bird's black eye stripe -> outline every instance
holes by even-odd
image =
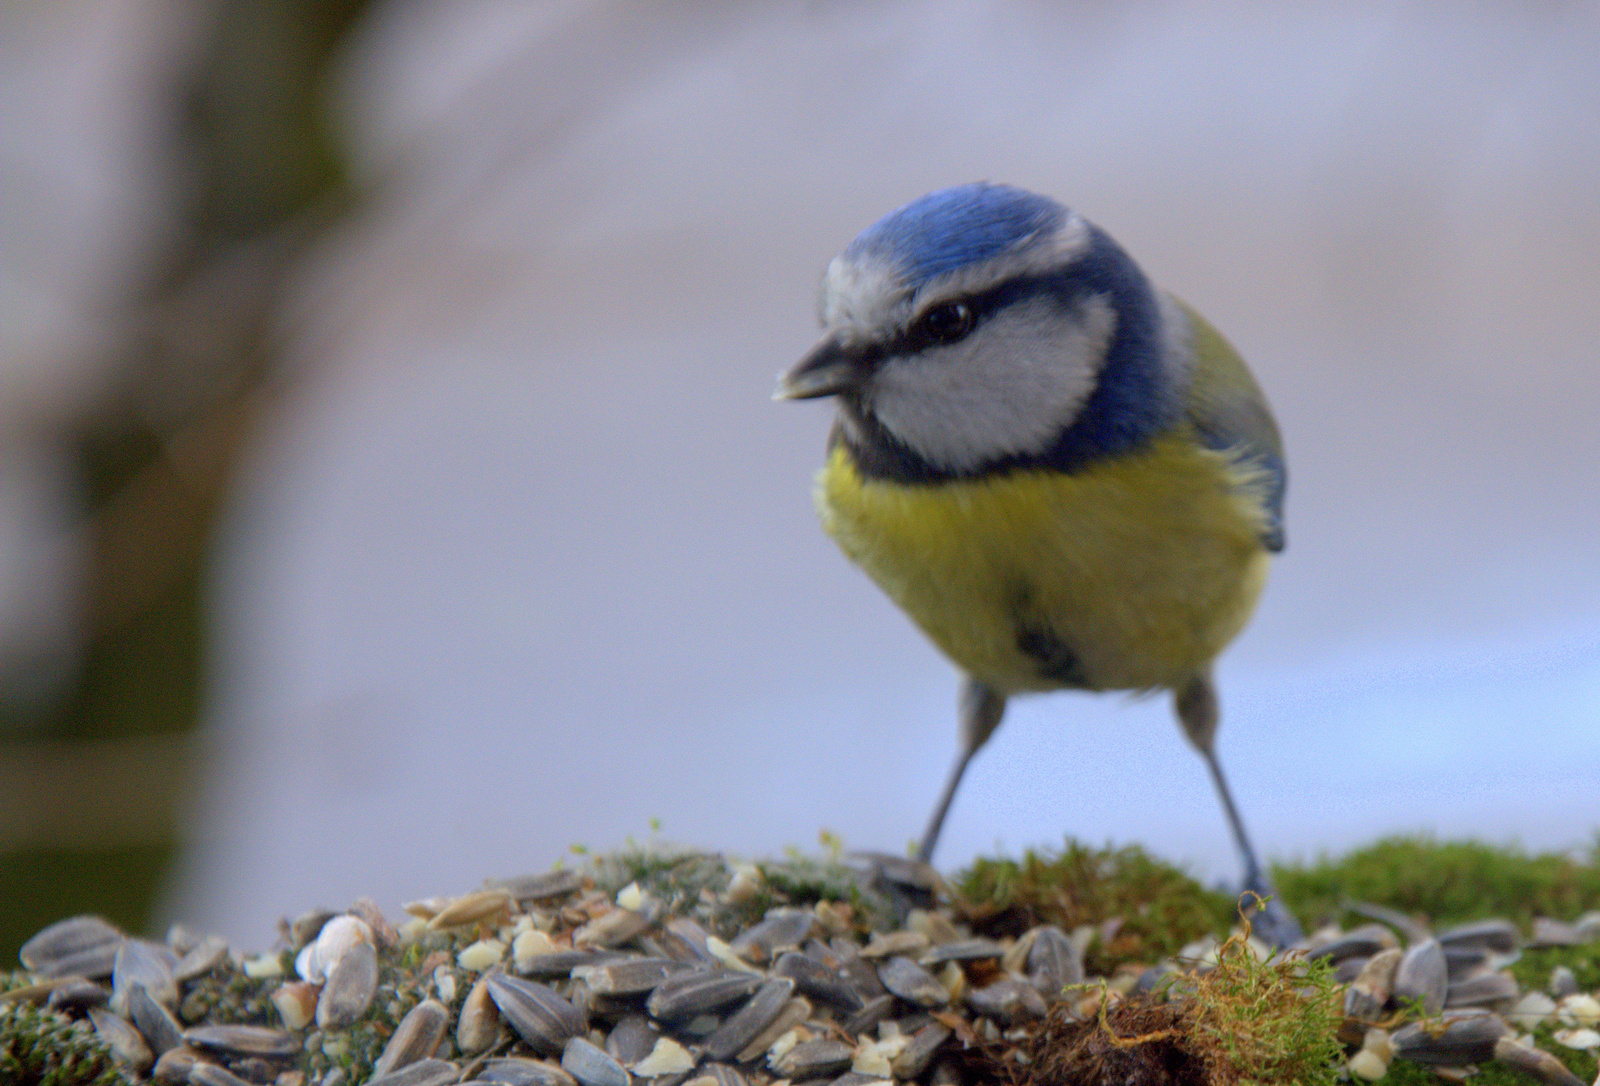
[[[921,315],[908,329],[908,335],[913,344],[918,347],[953,344],[966,337],[976,326],[977,316],[972,306],[965,301],[951,301],[936,305]]]

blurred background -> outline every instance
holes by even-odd
[[[1158,281],[1195,303],[1247,356],[1274,404],[1290,450],[1289,542],[1256,619],[1221,663],[1222,755],[1260,848],[1273,859],[1307,858],[1401,830],[1581,850],[1600,824],[1600,374],[1600,8],[1592,3],[1485,4],[614,2],[5,0],[0,54],[0,954],[51,919],[87,909],[154,930],[173,917],[251,948],[270,945],[276,917],[372,894],[385,906],[551,865],[574,844],[602,851],[649,836],[760,857],[836,832],[851,847],[901,851],[920,829],[955,747],[955,672],[817,530],[809,495],[830,418],[827,405],[769,403],[773,377],[812,343],[817,279],[831,255],[882,212],[932,189],[985,177],[1052,193],[1111,231]],[[947,825],[939,863],[1062,841],[1137,843],[1211,881],[1238,877],[1211,784],[1160,700],[1059,695],[1022,701],[974,765]]]

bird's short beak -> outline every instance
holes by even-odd
[[[824,339],[796,364],[780,376],[773,396],[773,400],[790,400],[814,398],[837,394],[859,385],[862,375],[861,352],[848,350],[835,338],[831,336]]]

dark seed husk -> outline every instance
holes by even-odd
[[[1586,1086],[1585,1082],[1564,1065],[1561,1061],[1551,1054],[1528,1046],[1508,1036],[1499,1038],[1494,1044],[1494,1055],[1497,1060],[1550,1086]]]
[[[918,1078],[929,1065],[939,1049],[952,1035],[951,1029],[936,1020],[920,1028],[911,1036],[906,1046],[891,1060],[891,1068],[896,1078],[908,1080]]]
[[[142,987],[151,998],[168,1007],[176,1006],[179,991],[169,962],[170,949],[144,940],[131,938],[123,940],[118,948],[113,965],[113,999],[118,1007],[122,1006],[132,986]]]
[[[244,1057],[257,1056],[269,1059],[286,1059],[299,1055],[302,1044],[295,1034],[270,1028],[248,1025],[221,1024],[193,1026],[183,1032],[183,1041],[190,1046],[227,1057]]]
[[[1027,972],[1031,982],[1046,998],[1056,998],[1066,986],[1083,983],[1085,977],[1082,956],[1073,940],[1057,926],[1045,925],[1036,932],[1027,957]]]
[[[229,948],[225,940],[217,936],[207,936],[185,953],[172,968],[173,977],[180,984],[210,972],[226,960]]]
[[[547,901],[567,895],[582,888],[582,875],[574,870],[562,869],[541,874],[515,877],[491,882],[490,887],[505,888],[517,902],[534,902]]]
[[[636,957],[616,960],[596,965],[576,967],[573,971],[573,976],[584,981],[593,992],[604,995],[618,996],[641,995],[654,990],[669,976],[690,967],[669,958]]]
[[[842,1028],[848,1035],[857,1036],[874,1029],[882,1022],[893,1016],[897,1006],[897,1000],[894,995],[886,993],[868,1001],[842,1024]]]
[[[154,1000],[142,985],[134,984],[126,992],[126,1007],[128,1015],[145,1039],[157,1057],[182,1044],[182,1027],[164,1005]]]
[[[1042,996],[1032,985],[1012,977],[1006,977],[985,987],[971,990],[966,995],[967,1004],[975,1011],[1006,1027],[1012,1027],[1046,1016],[1047,1007]]]
[[[853,1062],[854,1054],[853,1047],[837,1040],[823,1038],[798,1044],[771,1063],[771,1069],[781,1076],[795,1081],[831,1077],[847,1071]]]
[[[523,975],[546,979],[563,978],[569,976],[574,969],[598,966],[627,959],[628,955],[618,951],[594,950],[567,950],[534,955],[529,958],[527,966],[517,971]]]
[[[369,942],[357,941],[349,946],[329,970],[317,1004],[316,1021],[319,1028],[342,1028],[353,1023],[365,1013],[375,994],[378,980],[378,966],[375,948]]]
[[[566,1042],[561,1059],[561,1066],[583,1086],[631,1086],[631,1076],[621,1063],[585,1038],[573,1037]]]
[[[624,1017],[612,1028],[605,1041],[606,1052],[624,1065],[630,1065],[645,1059],[654,1049],[656,1042],[664,1035],[642,1015],[632,1014]]]
[[[650,994],[646,1007],[651,1016],[662,1021],[680,1020],[720,1008],[751,995],[763,983],[759,975],[728,970],[708,970],[696,969],[677,973],[669,977]]]
[[[1401,1028],[1391,1037],[1398,1056],[1417,1062],[1439,1066],[1463,1066],[1482,1062],[1494,1058],[1496,1042],[1510,1033],[1509,1028],[1498,1016],[1486,1011],[1447,1011],[1442,1022],[1415,1022]]]
[[[792,979],[780,977],[766,982],[747,1003],[731,1016],[704,1041],[705,1054],[713,1060],[722,1061],[734,1056],[776,1019],[791,997],[796,987]]]
[[[717,961],[707,946],[708,933],[690,917],[674,917],[665,923],[660,934],[660,942],[666,952],[679,961],[711,963]]]
[[[364,1086],[450,1086],[459,1080],[460,1068],[453,1062],[431,1058],[421,1060],[390,1072],[367,1079]]]
[[[184,1045],[167,1051],[158,1058],[151,1070],[150,1075],[153,1081],[173,1086],[189,1082],[192,1069],[199,1061],[199,1054],[194,1050]]]
[[[994,941],[986,938],[971,938],[935,945],[919,958],[919,962],[925,966],[942,964],[949,961],[963,962],[967,961],[998,960],[1004,953],[1004,948]]]
[[[1515,952],[1521,944],[1520,935],[1514,923],[1504,919],[1490,919],[1455,926],[1437,935],[1439,942],[1446,947],[1481,948],[1504,954]]]
[[[46,978],[75,975],[93,979],[111,977],[117,951],[124,938],[123,933],[98,916],[81,915],[51,924],[24,943],[19,952],[20,961],[30,971]]]
[[[197,1062],[190,1069],[187,1081],[195,1086],[257,1086],[248,1080],[217,1064]]]
[[[92,1006],[103,1006],[110,1000],[111,992],[101,985],[80,977],[64,978],[49,991],[46,1004],[49,1009],[66,1011],[81,1016]],[[14,990],[9,995],[14,998],[19,994]]]
[[[1364,1023],[1370,1023],[1378,1020],[1392,993],[1395,974],[1404,953],[1400,948],[1390,948],[1372,957],[1345,992],[1344,1011],[1346,1017]]]
[[[812,910],[795,908],[776,908],[769,911],[764,919],[736,936],[730,943],[731,949],[742,958],[753,963],[764,964],[772,960],[775,953],[803,945],[816,927],[816,919]]]
[[[793,1027],[808,1020],[813,1015],[813,1006],[804,996],[796,996],[787,1003],[774,1021],[770,1024],[736,1055],[735,1062],[746,1063],[756,1059],[771,1048],[780,1036]]]
[[[450,1012],[442,1003],[432,998],[423,1000],[402,1018],[372,1068],[373,1075],[383,1075],[433,1056],[442,1041],[450,1020]]]
[[[508,1086],[577,1086],[577,1080],[557,1064],[547,1061],[522,1058],[489,1059],[478,1073],[478,1081],[504,1083]]]
[[[745,1076],[735,1067],[720,1062],[709,1062],[701,1067],[690,1082],[699,1082],[710,1080],[707,1086],[748,1086]]]
[[[772,967],[772,974],[793,980],[798,990],[846,1014],[859,1010],[863,1004],[862,996],[834,970],[807,954],[791,951],[780,956]]]
[[[553,1056],[561,1052],[570,1038],[583,1034],[588,1029],[585,1018],[574,1005],[546,985],[503,974],[493,974],[488,979],[489,994],[503,1017],[526,1043],[538,1053]]]
[[[1445,1007],[1461,1007],[1507,1003],[1516,1000],[1520,994],[1519,986],[1512,976],[1505,972],[1486,972],[1451,984],[1447,991]]]
[[[1448,980],[1446,961],[1441,945],[1436,939],[1430,939],[1407,949],[1401,958],[1394,977],[1393,994],[1397,1000],[1420,999],[1423,1013],[1429,1016],[1437,1015],[1443,1008]]]
[[[154,1063],[154,1054],[138,1030],[128,1021],[104,1008],[94,1007],[89,1009],[88,1016],[96,1033],[111,1050],[117,1061],[142,1073]]]
[[[890,958],[878,967],[879,979],[890,992],[916,1006],[923,1007],[943,1006],[949,1002],[949,992],[936,976],[910,959],[900,955]]]

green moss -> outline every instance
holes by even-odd
[[[86,1022],[75,1022],[65,1016],[30,1004],[0,1000],[0,1081],[10,1086],[129,1086],[136,1081],[113,1062],[109,1048],[102,1043]],[[21,986],[22,981],[5,984],[0,990]]]
[[[1060,853],[1027,851],[1021,860],[981,859],[954,879],[960,906],[976,929],[995,935],[1013,934],[1040,923],[1052,923],[1068,930],[1083,924],[1099,925],[1114,918],[1122,921],[1109,942],[1096,941],[1088,952],[1086,966],[1091,974],[1108,975],[1123,963],[1153,963],[1203,935],[1224,933],[1238,917],[1232,897],[1206,889],[1181,869],[1152,857],[1137,846],[1096,849],[1068,839]]]
[[[1600,865],[1559,853],[1528,854],[1516,846],[1496,846],[1477,841],[1440,842],[1426,836],[1389,837],[1336,859],[1324,856],[1309,864],[1277,864],[1272,873],[1283,899],[1309,927],[1344,918],[1345,905],[1352,900],[1379,904],[1427,917],[1434,927],[1490,917],[1504,917],[1525,926],[1537,915],[1571,919],[1585,911],[1600,908]]]
[[[1600,943],[1591,943],[1585,946],[1526,949],[1510,967],[1522,990],[1548,990],[1552,971],[1560,965],[1571,969],[1581,991],[1594,992],[1600,989]]]

